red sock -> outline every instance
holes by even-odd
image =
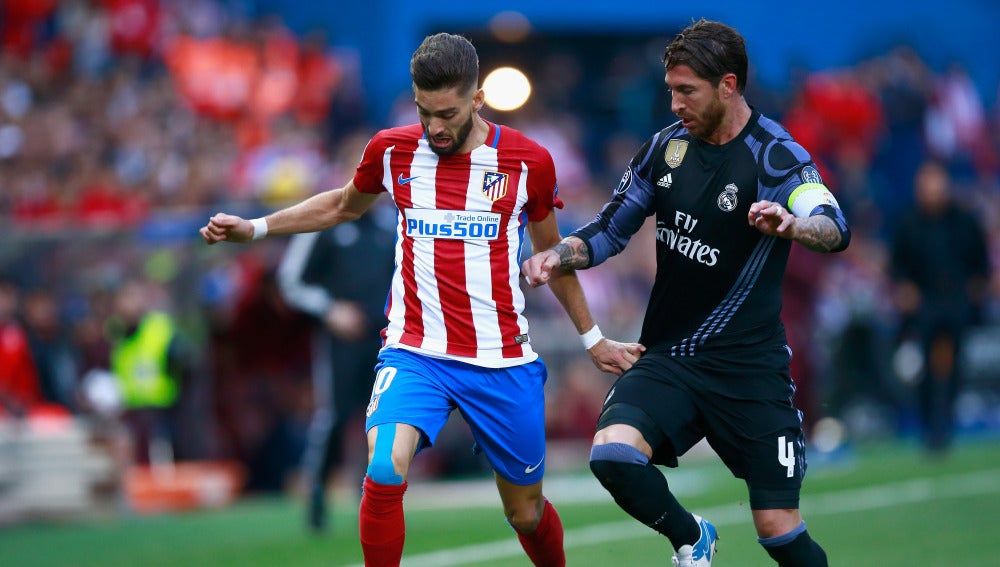
[[[554,507],[546,500],[542,516],[536,529],[533,533],[527,534],[517,531],[519,541],[530,559],[536,567],[565,567],[566,561],[563,543],[563,529],[560,518]]]
[[[400,566],[405,537],[405,525],[402,499],[407,487],[406,481],[399,485],[388,485],[375,483],[370,477],[365,476],[359,516],[359,531],[366,567],[396,567]]]

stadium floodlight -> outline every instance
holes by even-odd
[[[486,77],[483,83],[483,88],[485,92],[486,102],[492,108],[503,111],[513,110],[522,106],[529,98],[532,90],[530,82],[526,75],[518,69],[511,67],[500,67],[490,72]]]

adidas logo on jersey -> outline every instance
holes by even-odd
[[[669,189],[672,184],[672,178],[670,172],[660,178],[656,183],[656,185]]]

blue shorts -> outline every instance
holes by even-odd
[[[402,349],[386,348],[380,353],[372,395],[367,410],[366,429],[389,423],[401,423],[410,425],[423,432],[418,451],[433,444],[452,410],[458,409],[470,428],[477,446],[481,449],[497,474],[513,484],[525,486],[539,482],[544,474],[545,443],[545,408],[543,387],[547,377],[546,367],[540,359],[524,365],[497,369],[480,367],[457,361],[430,357]]]

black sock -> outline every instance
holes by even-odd
[[[811,538],[806,530],[802,529],[800,533],[790,540],[785,536],[758,540],[771,557],[778,563],[779,567],[828,567],[827,557],[824,550]]]
[[[700,538],[701,530],[691,514],[682,507],[670,491],[666,478],[653,464],[638,464],[604,460],[592,460],[590,464],[592,471],[600,482],[611,494],[618,505],[633,517],[667,537],[675,549],[685,545],[692,545]]]

